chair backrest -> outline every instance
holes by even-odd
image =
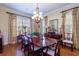
[[[55,55],[60,55],[60,48],[61,40],[59,40],[56,44],[55,51]]]
[[[39,41],[39,37],[33,37],[32,39],[32,43],[30,44],[30,48],[31,48],[33,52],[35,48],[35,47],[34,43],[38,43]]]
[[[26,42],[26,41],[24,36],[22,36],[22,41],[21,42],[24,46]]]
[[[38,37],[32,37],[32,39],[30,40],[32,40],[30,45],[30,49],[33,51],[34,51],[34,42],[36,42],[37,38]]]
[[[32,35],[39,36],[40,35],[39,32],[33,32]]]
[[[72,33],[66,33],[65,35],[65,39],[68,40],[72,41]]]
[[[46,47],[45,52],[46,54],[49,50],[50,48],[52,52],[53,50],[54,52],[54,56],[59,56],[60,54],[60,47],[61,41],[56,41],[58,42],[52,45],[53,46]],[[52,49],[53,48],[55,49]]]
[[[32,38],[28,38],[28,37],[24,35],[23,37],[22,35],[22,42],[20,42],[24,45],[26,45],[26,43],[29,44],[31,40],[30,39]]]

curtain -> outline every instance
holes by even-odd
[[[62,20],[63,18],[62,23],[61,32],[63,35],[63,39],[65,36],[65,23],[66,19],[65,12],[62,12]]]
[[[9,44],[17,43],[16,42],[17,31],[16,27],[17,28],[16,22],[17,24],[16,19],[16,15],[9,13],[9,25],[8,23],[9,29]]]
[[[79,49],[79,9],[78,11],[79,8],[74,8],[73,11],[73,37],[74,47],[77,49]]]
[[[17,35],[19,35],[20,31],[23,35],[25,33],[30,34],[31,32],[31,19],[29,18],[17,15]]]
[[[48,26],[48,16],[46,16],[44,17],[45,21],[45,27],[46,33],[48,31],[46,26]]]

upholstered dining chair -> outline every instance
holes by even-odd
[[[33,31],[32,36],[37,36],[37,37],[41,34],[38,32],[34,32]]]
[[[26,36],[22,36],[22,40],[21,44],[22,44],[21,48],[24,53],[25,56],[27,50],[28,53],[29,49],[29,44],[31,44],[27,41],[30,39]],[[28,54],[29,56],[29,53]]]
[[[73,51],[73,37],[71,33],[68,33],[64,36],[66,37],[62,39],[62,45],[63,45],[67,46],[71,48],[71,51]]]
[[[35,43],[37,43],[38,37],[32,37],[32,43],[30,45],[30,52],[31,50],[33,55],[37,55],[38,53],[37,52],[39,51],[39,47],[33,43],[37,42]]]
[[[44,52],[44,53],[50,56],[60,56],[60,47],[61,41],[58,41],[58,42],[53,45],[54,46],[50,46],[42,52]]]

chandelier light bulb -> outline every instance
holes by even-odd
[[[35,12],[32,13],[35,14],[36,14],[36,10]]]
[[[38,4],[37,2],[37,7],[35,12],[33,12],[34,15],[32,17],[33,21],[34,19],[36,23],[39,23],[42,18],[43,20],[42,13],[43,12],[39,12],[39,9]]]
[[[39,12],[40,15],[42,15],[42,12]]]

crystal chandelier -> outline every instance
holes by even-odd
[[[32,17],[33,20],[37,23],[39,23],[42,18],[43,20],[42,13],[43,12],[39,12],[38,2],[37,4],[36,11],[35,11],[33,16]]]

